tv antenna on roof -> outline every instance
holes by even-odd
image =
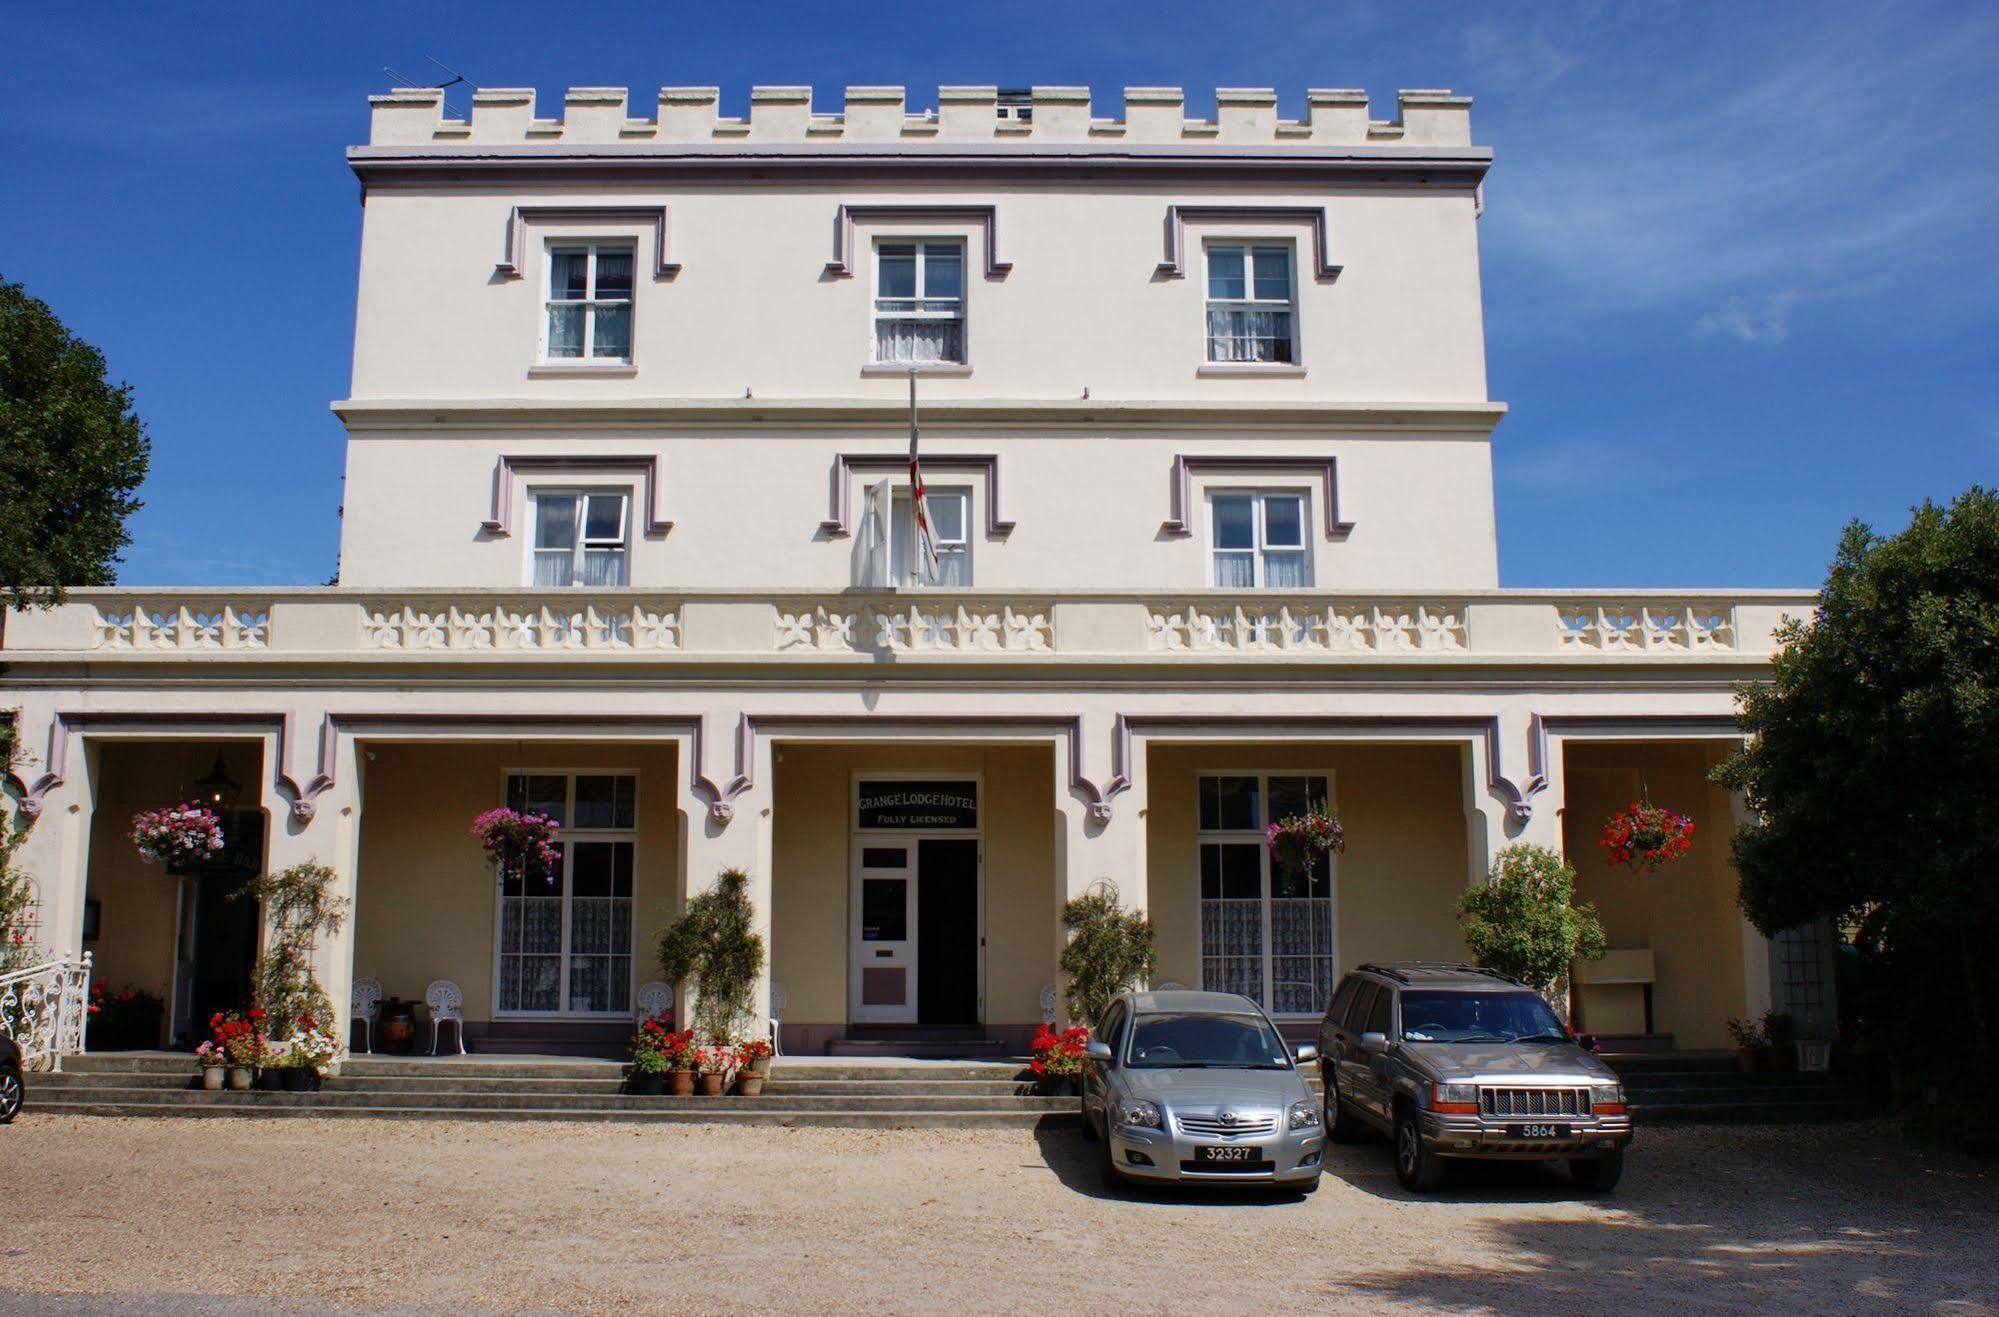
[[[383,66],[383,70],[398,88],[425,89],[445,91],[454,86],[468,83],[466,76],[426,53],[424,58],[450,77],[445,81],[423,82],[410,78],[391,66]],[[444,113],[451,117],[461,117],[447,96],[443,106]]]

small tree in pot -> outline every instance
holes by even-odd
[[[1605,934],[1592,906],[1574,903],[1575,871],[1556,850],[1519,843],[1502,849],[1494,860],[1486,883],[1467,890],[1460,899],[1459,915],[1468,949],[1479,966],[1504,972],[1543,993],[1565,1016],[1566,980],[1573,961],[1600,959],[1605,951]]]
[[[1149,979],[1158,964],[1154,928],[1145,912],[1123,908],[1115,884],[1101,879],[1085,895],[1072,899],[1063,906],[1061,918],[1070,935],[1058,962],[1068,978],[1066,997],[1071,1015],[1093,1025],[1102,1018],[1119,994]]]
[[[703,1041],[724,1043],[749,1033],[756,1022],[753,1007],[756,983],[765,963],[765,941],[755,930],[755,909],[747,894],[748,876],[736,868],[721,871],[715,886],[688,901],[681,914],[658,933],[656,943],[662,977],[695,993],[694,1029]]]

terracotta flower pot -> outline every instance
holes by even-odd
[[[757,1097],[763,1094],[766,1077],[752,1069],[737,1075],[736,1091],[739,1095],[747,1097]]]
[[[667,1093],[673,1096],[691,1096],[695,1089],[695,1074],[692,1070],[677,1069],[667,1073]]]
[[[228,1068],[227,1075],[227,1088],[232,1091],[250,1091],[253,1081],[253,1071],[248,1067],[233,1066]]]
[[[219,1091],[223,1089],[226,1081],[226,1068],[219,1066],[202,1066],[201,1087],[207,1091]]]
[[[752,1073],[761,1078],[767,1078],[771,1067],[771,1056],[765,1055],[753,1058],[750,1068]]]
[[[1742,1073],[1755,1073],[1760,1067],[1761,1056],[1760,1049],[1751,1047],[1737,1047],[1735,1052],[1739,1068]]]
[[[695,1079],[695,1095],[707,1097],[717,1097],[723,1095],[726,1076],[719,1072],[698,1072]]]

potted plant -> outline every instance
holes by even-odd
[[[323,1073],[338,1054],[339,1043],[331,1032],[319,1025],[312,1015],[302,1015],[298,1022],[301,1032],[294,1037],[286,1054],[289,1064],[283,1073],[284,1088],[289,1091],[317,1091],[321,1088]]]
[[[100,982],[93,982],[90,987],[86,1016],[86,1048],[91,1051],[109,1051],[153,1048],[159,1046],[165,1005],[160,997],[134,986],[114,988]]]
[[[197,1062],[201,1069],[201,1087],[207,1091],[219,1091],[223,1089],[227,1078],[228,1062],[222,1050],[212,1038],[198,1045],[195,1052]]]
[[[669,1049],[675,1036],[671,1028],[672,1016],[670,1012],[660,1012],[641,1021],[632,1038],[631,1050],[632,1064],[626,1085],[627,1094],[655,1097],[664,1091],[666,1074],[671,1062],[677,1062],[677,1055],[669,1057]]]
[[[1076,1026],[1057,1031],[1044,1021],[1032,1040],[1030,1067],[1036,1078],[1037,1091],[1044,1096],[1075,1095],[1077,1079],[1082,1070],[1089,1038],[1089,1028]]]
[[[768,1078],[772,1052],[771,1042],[764,1038],[753,1038],[739,1044],[735,1049],[738,1067],[736,1090],[742,1096],[761,1096]]]
[[[1274,858],[1291,867],[1306,868],[1317,856],[1343,853],[1346,846],[1343,827],[1336,817],[1320,805],[1308,808],[1305,812],[1272,822],[1265,830],[1267,844]]]
[[[694,993],[693,1026],[703,1038],[723,1041],[756,1033],[762,1024],[754,1011],[755,987],[766,962],[764,937],[755,931],[756,912],[748,893],[748,875],[736,868],[720,871],[714,887],[689,899],[680,914],[657,934],[656,945],[662,978]]]
[[[130,836],[142,861],[149,864],[205,858],[223,849],[224,841],[217,815],[198,802],[190,801],[175,805],[141,812],[133,816]]]
[[[559,869],[561,854],[556,842],[558,823],[543,813],[500,807],[481,813],[472,823],[469,833],[479,840],[487,859],[496,866],[502,877],[540,877],[553,884]]]
[[[1610,818],[1602,831],[1600,844],[1612,864],[1625,866],[1636,872],[1651,873],[1663,865],[1683,858],[1690,850],[1694,824],[1689,816],[1655,805],[1647,799],[1631,803]]]
[[[1071,1016],[1086,1022],[1097,1022],[1122,991],[1149,980],[1157,965],[1156,932],[1145,912],[1123,908],[1115,884],[1100,879],[1083,895],[1069,900],[1062,908],[1061,919],[1070,936],[1060,952],[1059,965],[1067,978],[1066,999]]]
[[[682,1097],[692,1095],[695,1088],[696,1050],[693,1031],[688,1029],[669,1034],[662,1042],[662,1053],[667,1081],[666,1090],[669,1095]]]
[[[1769,1045],[1769,1038],[1760,1020],[1732,1018],[1727,1021],[1727,1030],[1734,1045],[1739,1067],[1742,1073],[1754,1073],[1763,1068],[1765,1055]]]
[[[712,1041],[696,1048],[694,1054],[696,1075],[694,1093],[699,1096],[714,1097],[723,1096],[729,1074],[735,1067],[735,1049],[724,1041]]]
[[[1763,1068],[1771,1071],[1788,1072],[1794,1069],[1797,1060],[1796,1051],[1797,1030],[1794,1017],[1790,1013],[1774,1009],[1765,1012],[1761,1021],[1764,1044]]]
[[[255,1072],[264,1059],[266,1040],[262,1028],[265,1012],[261,1007],[253,1006],[246,1011],[219,1012],[211,1017],[212,1042],[228,1067],[227,1086],[231,1091],[248,1091],[252,1086]]]

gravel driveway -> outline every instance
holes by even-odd
[[[1610,1199],[1577,1200],[1559,1170],[1473,1167],[1436,1198],[1415,1201],[1395,1184],[1384,1144],[1337,1150],[1320,1192],[1311,1198],[1104,1195],[1074,1129],[941,1133],[351,1120],[107,1119],[29,1113],[0,1136],[0,1311],[63,1312],[106,1309],[139,1312],[238,1311],[249,1300],[315,1307],[745,1310],[1257,1310],[1530,1309],[1542,1311],[1927,1309],[1999,1313],[1999,1166],[1911,1155],[1887,1128],[1642,1130],[1620,1190]]]

